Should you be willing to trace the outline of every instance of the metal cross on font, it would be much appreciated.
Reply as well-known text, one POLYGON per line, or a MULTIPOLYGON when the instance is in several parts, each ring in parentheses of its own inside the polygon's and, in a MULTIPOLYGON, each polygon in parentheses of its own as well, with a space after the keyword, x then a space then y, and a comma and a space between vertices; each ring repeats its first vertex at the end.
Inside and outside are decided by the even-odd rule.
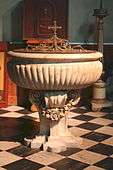
POLYGON ((57 26, 56 20, 55 19, 54 24, 53 26, 50 26, 47 28, 53 30, 54 34, 55 37, 57 34, 57 29, 62 29, 62 27, 61 26, 57 26))

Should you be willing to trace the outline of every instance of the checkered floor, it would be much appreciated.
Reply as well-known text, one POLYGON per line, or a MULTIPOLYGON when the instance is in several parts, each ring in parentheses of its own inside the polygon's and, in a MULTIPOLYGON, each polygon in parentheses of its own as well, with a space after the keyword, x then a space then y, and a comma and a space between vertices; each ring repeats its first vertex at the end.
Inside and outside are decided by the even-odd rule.
POLYGON ((39 129, 39 124, 38 113, 36 112, 33 113, 21 107, 15 106, 11 106, 9 107, 0 109, 0 170, 56 170, 54 169, 61 170, 102 170, 106 169, 109 170, 113 170, 113 109, 107 109, 101 112, 92 112, 84 107, 73 108, 69 114, 69 128, 75 136, 79 136, 83 138, 83 142, 80 148, 71 148, 66 151, 59 154, 41 151, 40 150, 27 148, 26 146, 22 145, 23 138, 30 136, 35 133, 35 131, 39 129))

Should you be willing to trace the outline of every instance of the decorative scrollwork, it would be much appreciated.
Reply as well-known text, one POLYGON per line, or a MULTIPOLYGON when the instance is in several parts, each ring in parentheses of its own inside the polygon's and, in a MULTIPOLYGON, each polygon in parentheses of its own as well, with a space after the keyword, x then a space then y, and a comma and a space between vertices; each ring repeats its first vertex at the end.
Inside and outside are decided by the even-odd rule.
POLYGON ((54 120, 56 121, 61 119, 61 118, 65 116, 65 109, 55 108, 53 109, 47 109, 44 111, 43 109, 42 114, 42 115, 46 117, 47 119, 54 120))
MULTIPOLYGON (((52 100, 50 101, 51 105, 51 106, 48 107, 47 103, 45 102, 45 98, 44 93, 42 91, 38 92, 34 91, 31 91, 29 96, 30 98, 31 103, 37 105, 39 108, 40 106, 40 112, 42 115, 43 116, 50 120, 55 120, 55 121, 59 120, 66 115, 67 111, 69 111, 71 107, 76 105, 79 101, 80 100, 80 96, 79 91, 74 91, 72 90, 68 92, 67 97, 67 99, 64 91, 64 94, 60 95, 60 99, 62 96, 62 100, 60 100, 61 102, 65 99, 66 101, 64 105, 65 106, 57 107, 51 107, 55 104, 53 103, 52 104, 52 100)), ((50 95, 50 96, 46 96, 46 98, 48 98, 49 101, 50 99, 49 97, 51 96, 52 93, 51 92, 47 92, 47 95, 50 95)), ((55 95, 58 95, 56 99, 53 95, 52 98, 53 96, 53 101, 55 100, 58 100, 59 95, 57 94, 55 95)))
POLYGON ((60 52, 62 53, 67 52, 65 53, 77 52, 88 51, 86 50, 80 45, 71 46, 71 45, 68 40, 60 38, 57 35, 57 29, 61 29, 62 28, 61 26, 57 26, 56 20, 55 22, 54 20, 54 25, 52 26, 48 26, 48 29, 51 29, 53 32, 52 36, 50 37, 52 38, 44 39, 31 39, 27 40, 27 45, 26 52, 60 52))

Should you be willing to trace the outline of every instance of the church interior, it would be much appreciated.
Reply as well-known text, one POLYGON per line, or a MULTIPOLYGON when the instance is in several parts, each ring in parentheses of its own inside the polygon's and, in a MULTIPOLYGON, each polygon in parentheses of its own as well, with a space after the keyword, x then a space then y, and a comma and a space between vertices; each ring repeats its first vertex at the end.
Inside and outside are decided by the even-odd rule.
POLYGON ((113 59, 113 1, 111 0, 29 0, 0 0, 0 170, 91 170, 113 170, 113 59))

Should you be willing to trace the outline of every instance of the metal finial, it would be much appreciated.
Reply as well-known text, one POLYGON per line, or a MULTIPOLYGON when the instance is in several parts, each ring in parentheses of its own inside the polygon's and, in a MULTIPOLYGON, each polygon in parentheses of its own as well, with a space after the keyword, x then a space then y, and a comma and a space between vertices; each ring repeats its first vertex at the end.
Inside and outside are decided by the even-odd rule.
POLYGON ((62 29, 62 27, 61 26, 57 26, 56 20, 54 20, 54 25, 52 26, 50 26, 47 28, 53 30, 55 37, 57 34, 57 29, 62 29))
POLYGON ((104 8, 103 7, 103 2, 104 1, 100 0, 100 9, 104 8))
POLYGON ((53 36, 54 44, 55 49, 57 49, 57 41, 58 37, 57 36, 57 29, 62 29, 62 27, 61 26, 57 26, 56 20, 54 20, 54 25, 52 26, 50 26, 47 28, 53 30, 53 34, 54 32, 53 36))

